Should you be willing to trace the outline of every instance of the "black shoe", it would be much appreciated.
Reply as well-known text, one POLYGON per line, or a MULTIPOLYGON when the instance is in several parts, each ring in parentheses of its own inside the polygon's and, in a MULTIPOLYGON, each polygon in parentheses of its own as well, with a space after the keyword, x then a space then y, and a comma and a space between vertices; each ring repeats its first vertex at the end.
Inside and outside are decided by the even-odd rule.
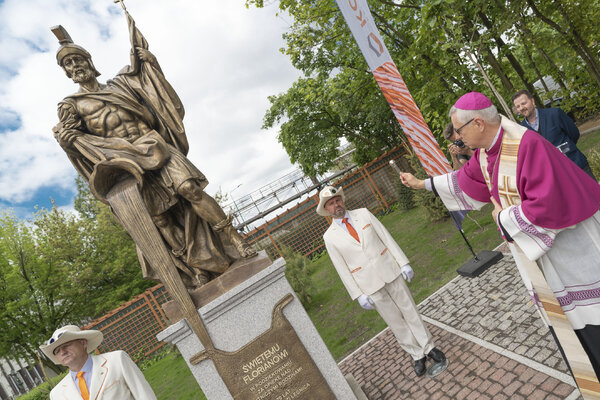
POLYGON ((426 357, 422 357, 424 358, 415 361, 414 368, 415 372, 417 376, 421 376, 425 374, 426 370, 425 365, 426 357))
POLYGON ((442 351, 434 347, 427 355, 430 358, 437 363, 444 361, 446 358, 442 351))

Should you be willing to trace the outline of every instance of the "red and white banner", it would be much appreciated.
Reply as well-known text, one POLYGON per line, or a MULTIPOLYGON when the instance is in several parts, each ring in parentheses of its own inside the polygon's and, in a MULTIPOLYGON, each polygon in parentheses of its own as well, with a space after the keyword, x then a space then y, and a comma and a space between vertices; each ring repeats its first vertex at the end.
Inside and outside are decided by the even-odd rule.
POLYGON ((449 162, 436 141, 398 71, 375 25, 366 0, 336 0, 339 7, 356 41, 385 97, 388 102, 415 152, 419 158, 428 175, 435 176, 452 171, 449 162))

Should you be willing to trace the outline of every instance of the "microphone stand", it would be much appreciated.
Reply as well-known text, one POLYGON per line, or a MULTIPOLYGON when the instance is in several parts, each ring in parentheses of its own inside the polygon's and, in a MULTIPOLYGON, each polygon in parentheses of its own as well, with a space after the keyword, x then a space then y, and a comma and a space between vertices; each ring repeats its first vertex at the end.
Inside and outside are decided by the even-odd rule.
POLYGON ((491 266, 503 258, 503 253, 496 251, 492 251, 486 250, 482 251, 478 254, 475 253, 464 232, 459 226, 459 224, 453 212, 449 212, 456 226, 464 240, 467 246, 473 255, 473 258, 466 262, 457 269, 457 273, 462 276, 473 278, 481 274, 491 266))

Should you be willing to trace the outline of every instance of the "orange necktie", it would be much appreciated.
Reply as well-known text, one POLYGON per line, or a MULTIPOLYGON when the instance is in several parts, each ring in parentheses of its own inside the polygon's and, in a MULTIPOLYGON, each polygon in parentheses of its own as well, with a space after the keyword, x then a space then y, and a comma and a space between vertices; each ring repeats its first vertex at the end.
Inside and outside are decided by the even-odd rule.
POLYGON ((359 237, 356 231, 347 218, 343 218, 342 221, 346 226, 350 234, 356 241, 360 243, 359 237))
POLYGON ((89 394, 87 386, 84 377, 83 378, 84 373, 83 371, 79 371, 76 375, 78 379, 78 383, 81 393, 82 398, 85 400, 89 400, 89 394))

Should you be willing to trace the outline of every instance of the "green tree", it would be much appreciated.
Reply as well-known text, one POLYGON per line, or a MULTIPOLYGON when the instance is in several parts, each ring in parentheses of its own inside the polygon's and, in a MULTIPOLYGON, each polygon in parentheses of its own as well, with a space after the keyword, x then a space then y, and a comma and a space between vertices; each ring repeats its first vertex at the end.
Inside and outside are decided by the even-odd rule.
POLYGON ((94 195, 92 194, 86 181, 78 174, 75 181, 77 190, 77 194, 74 200, 74 207, 76 211, 78 211, 81 216, 89 220, 94 220, 101 211, 102 203, 96 199, 94 195))
POLYGON ((215 193, 213 197, 218 204, 223 208, 230 199, 228 193, 224 193, 220 185, 218 189, 215 193))
POLYGON ((58 326, 68 322, 79 321, 90 316, 86 289, 90 284, 90 269, 85 267, 85 259, 91 256, 90 247, 85 239, 85 226, 73 216, 53 208, 52 212, 42 211, 38 212, 32 225, 20 220, 13 215, 5 213, 0 220, 0 286, 0 334, 2 346, 0 350, 2 355, 19 356, 34 360, 38 345, 43 343, 58 326))
POLYGON ((570 0, 556 0, 551 2, 545 1, 526 0, 525 2, 537 18, 556 32, 558 38, 572 48, 580 58, 597 87, 596 89, 600 88, 600 64, 596 52, 592 51, 591 42, 598 39, 599 31, 597 22, 600 15, 600 6, 597 1, 589 0, 574 1, 570 0))
MULTIPOLYGON (((596 22, 600 16, 600 3, 593 0, 562 0, 556 4, 545 0, 492 1, 432 0, 421 2, 381 0, 370 0, 369 4, 374 20, 400 72, 432 131, 442 145, 441 132, 447 121, 447 110, 459 95, 474 89, 492 95, 492 87, 498 92, 497 105, 501 100, 511 106, 510 99, 517 89, 528 88, 540 103, 551 96, 536 89, 532 83, 550 74, 560 86, 566 112, 577 106, 583 114, 593 112, 600 106, 597 79, 600 26, 596 22), (476 60, 469 59, 467 51, 476 55, 476 60)), ((379 152, 402 131, 387 106, 335 2, 323 0, 281 0, 277 3, 281 11, 290 14, 294 21, 284 36, 286 44, 282 51, 296 68, 304 74, 287 92, 271 97, 271 106, 265 116, 265 129, 281 123, 279 139, 294 162, 298 162, 307 173, 326 170, 340 142, 347 141, 356 145, 355 160, 368 159, 367 155, 379 152)), ((263 0, 246 0, 246 6, 264 7, 263 0)))
POLYGON ((75 207, 85 221, 90 246, 94 249, 93 257, 95 269, 95 279, 100 287, 93 315, 97 317, 114 308, 150 287, 156 284, 156 282, 143 279, 135 243, 114 216, 108 206, 96 199, 90 191, 87 184, 78 185, 75 207))
POLYGON ((380 154, 382 149, 390 148, 399 143, 398 135, 399 131, 397 124, 393 124, 394 117, 383 96, 376 96, 378 90, 369 71, 350 70, 341 72, 332 78, 318 77, 301 78, 284 94, 269 97, 272 106, 265 115, 263 128, 269 128, 281 122, 278 140, 286 150, 292 162, 300 165, 304 173, 310 176, 324 173, 333 166, 342 138, 351 143, 357 148, 353 156, 356 162, 365 162, 380 154))
MULTIPOLYGON (((121 227, 104 204, 86 205, 87 210, 97 209, 96 218, 90 218, 55 208, 38 211, 31 221, 18 220, 11 212, 3 212, 0 217, 0 356, 20 357, 31 360, 37 360, 37 347, 47 340, 55 329, 68 323, 82 324, 105 313, 154 284, 142 278, 134 244, 125 231, 121 227)), ((45 362, 51 369, 58 369, 52 362, 45 362)))
MULTIPOLYGON (((285 93, 270 97, 271 105, 265 116, 264 129, 280 124, 279 139, 293 162, 297 162, 308 175, 326 172, 332 165, 332 160, 338 156, 337 149, 344 141, 352 143, 356 149, 352 156, 355 162, 362 164, 401 142, 402 130, 380 90, 342 16, 334 2, 319 0, 294 1, 284 0, 279 2, 280 9, 292 15, 294 21, 285 36, 286 46, 283 51, 304 75, 285 93)), ((401 74, 434 133, 440 134, 447 121, 446 112, 457 93, 473 86, 463 83, 471 71, 458 59, 459 51, 449 47, 440 53, 438 38, 424 35, 419 36, 421 7, 415 6, 400 7, 390 2, 371 2, 374 17, 401 74)), ((247 2, 261 7, 260 0, 247 2)))

